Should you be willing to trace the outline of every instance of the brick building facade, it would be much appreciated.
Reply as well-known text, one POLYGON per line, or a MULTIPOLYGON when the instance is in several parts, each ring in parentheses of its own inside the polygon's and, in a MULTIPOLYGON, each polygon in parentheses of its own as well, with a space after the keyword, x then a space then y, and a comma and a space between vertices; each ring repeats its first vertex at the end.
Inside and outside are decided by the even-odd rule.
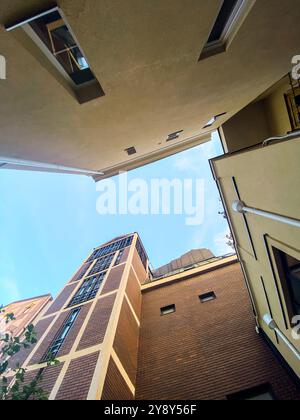
POLYGON ((235 256, 216 258, 205 253, 209 259, 204 261, 195 261, 187 267, 177 267, 176 272, 166 273, 159 278, 154 278, 150 270, 147 255, 137 234, 117 238, 95 249, 49 307, 44 311, 36 325, 39 340, 36 346, 22 355, 23 366, 27 369, 26 381, 31 381, 42 369, 43 379, 41 385, 48 393, 51 400, 90 400, 171 399, 175 400, 204 399, 230 399, 251 397, 287 399, 300 399, 300 392, 293 380, 275 357, 262 338, 257 334, 251 305, 239 264, 235 256), (51 353, 59 362, 58 366, 47 367, 47 359, 51 353))

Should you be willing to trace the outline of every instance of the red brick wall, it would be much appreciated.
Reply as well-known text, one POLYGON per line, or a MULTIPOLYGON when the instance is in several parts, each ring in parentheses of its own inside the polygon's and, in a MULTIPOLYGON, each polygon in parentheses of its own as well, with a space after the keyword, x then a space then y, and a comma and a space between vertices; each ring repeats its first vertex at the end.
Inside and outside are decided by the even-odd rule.
MULTIPOLYGON (((18 364, 22 365, 30 354, 32 350, 33 350, 35 346, 32 346, 28 349, 26 349, 22 348, 20 352, 10 358, 9 363, 9 367, 11 368, 15 368, 17 364, 18 364)), ((53 316, 39 321, 35 327, 35 330, 37 334, 37 339, 38 341, 47 329, 55 317, 53 316)))
POLYGON ((147 278, 147 274, 142 262, 136 249, 135 249, 133 258, 132 265, 136 273, 138 278, 139 278, 141 283, 143 283, 146 279, 147 278))
POLYGON ((86 356, 81 357, 72 361, 71 362, 56 397, 56 400, 87 400, 88 393, 93 376, 96 363, 98 359, 100 353, 96 352, 86 356))
POLYGON ((142 313, 136 395, 138 399, 156 399, 187 400, 191 399, 210 400, 226 399, 226 396, 269 382, 279 399, 300 399, 300 394, 285 371, 279 364, 263 340, 256 334, 253 314, 239 264, 234 264, 197 277, 153 290, 143 294, 142 313), (200 304, 199 295, 213 290, 218 298, 214 301, 200 304), (161 316, 159 308, 176 303, 176 312, 169 315, 161 316))
MULTIPOLYGON (((63 366, 63 364, 59 364, 59 365, 51 367, 49 367, 43 370, 42 375, 42 379, 39 383, 39 387, 42 388, 45 393, 49 396, 51 391, 54 386, 57 379, 63 366)), ((25 377, 24 385, 28 385, 32 380, 34 380, 39 372, 39 370, 33 370, 35 371, 26 372, 25 377)), ((31 400, 34 398, 30 398, 31 400)))
POLYGON ((127 284, 126 291, 127 297, 128 297, 131 304, 132 305, 136 315, 137 315, 138 319, 140 319, 141 313, 141 306, 142 300, 141 291, 139 283, 134 274, 133 270, 131 268, 127 284))
POLYGON ((77 351, 85 349, 92 346, 97 345, 102 343, 104 338, 112 310, 116 296, 115 294, 103 298, 98 301, 85 329, 84 333, 82 337, 78 346, 77 351))
POLYGON ((71 311, 67 311, 62 313, 61 314, 56 321, 41 343, 38 346, 37 350, 31 359, 30 362, 31 365, 40 363, 41 360, 43 356, 44 356, 52 342, 62 326, 65 320, 68 316, 70 312, 71 311))
POLYGON ((120 265, 113 268, 112 269, 106 280, 105 284, 101 293, 102 295, 113 291, 118 289, 120 285, 123 273, 125 268, 125 264, 121 265, 120 265))
POLYGON ((93 262, 94 261, 90 261, 85 263, 84 263, 76 273, 71 280, 70 283, 77 281, 83 278, 83 277, 87 272, 87 271, 90 267, 93 262))
POLYGON ((135 384, 137 368, 137 358, 138 348, 139 332, 139 328, 130 308, 126 300, 124 299, 119 319, 117 330, 113 347, 130 379, 133 384, 135 384))
POLYGON ((102 400, 133 400, 134 398, 123 377, 120 373, 115 363, 111 357, 106 377, 102 394, 102 400))
POLYGON ((124 249, 124 252, 119 264, 121 264, 127 261, 131 247, 128 247, 124 249))
POLYGON ((71 295, 74 290, 78 285, 78 283, 74 283, 74 284, 67 285, 60 294, 54 301, 45 315, 49 315, 57 312, 62 309, 71 295))

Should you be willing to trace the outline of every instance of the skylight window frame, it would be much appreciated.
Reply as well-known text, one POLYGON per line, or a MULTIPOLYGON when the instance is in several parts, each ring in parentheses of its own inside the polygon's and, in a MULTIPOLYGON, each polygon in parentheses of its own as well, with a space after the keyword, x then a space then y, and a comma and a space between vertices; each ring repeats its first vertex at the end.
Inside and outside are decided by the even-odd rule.
POLYGON ((75 46, 79 48, 90 69, 90 65, 87 59, 83 49, 78 41, 63 12, 60 7, 56 7, 49 10, 49 11, 27 20, 22 24, 20 24, 21 27, 28 36, 32 39, 51 62, 65 79, 68 83, 73 89, 78 90, 90 84, 94 83, 94 81, 98 79, 94 76, 95 79, 85 83, 78 85, 74 82, 68 73, 58 61, 56 57, 59 53, 51 52, 39 36, 30 25, 31 22, 33 22, 42 17, 53 13, 58 12, 60 16, 63 23, 67 28, 75 42, 75 46))
POLYGON ((74 93, 77 99, 80 104, 105 96, 105 94, 99 81, 91 68, 90 64, 84 51, 73 31, 63 11, 59 6, 56 6, 36 14, 26 19, 5 26, 6 31, 9 32, 18 29, 22 29, 38 48, 41 52, 51 63, 66 82, 69 87, 74 93), (56 57, 60 54, 55 54, 49 50, 49 49, 42 39, 31 26, 31 23, 48 15, 55 13, 55 12, 59 14, 64 25, 66 26, 76 45, 84 59, 93 77, 93 79, 80 83, 76 83, 68 73, 61 63, 60 63, 56 57))
MULTIPOLYGON (((234 8, 227 22, 219 39, 215 41, 210 42, 206 42, 199 58, 199 61, 201 61, 215 55, 226 52, 238 31, 242 25, 247 16, 256 2, 256 0, 238 0, 238 2, 234 8)), ((209 39, 212 32, 216 23, 217 19, 216 19, 213 26, 208 38, 209 39)), ((221 8, 217 16, 218 18, 221 8)), ((223 2, 221 7, 222 9, 223 2)))

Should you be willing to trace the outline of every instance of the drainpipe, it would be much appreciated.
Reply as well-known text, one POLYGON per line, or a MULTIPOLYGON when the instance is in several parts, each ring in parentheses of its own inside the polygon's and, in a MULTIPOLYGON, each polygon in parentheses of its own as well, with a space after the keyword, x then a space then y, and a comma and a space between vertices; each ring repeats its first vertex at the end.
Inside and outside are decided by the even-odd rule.
POLYGON ((297 359, 299 362, 300 360, 300 354, 298 351, 287 338, 281 331, 272 317, 268 314, 266 314, 263 318, 264 322, 270 330, 277 333, 277 334, 281 339, 284 343, 294 355, 297 359))
POLYGON ((263 217, 268 219, 286 224, 295 227, 300 228, 300 221, 298 220, 283 216, 278 215, 273 213, 246 206, 244 202, 238 200, 233 202, 232 206, 233 210, 237 213, 243 214, 247 213, 252 214, 263 217))

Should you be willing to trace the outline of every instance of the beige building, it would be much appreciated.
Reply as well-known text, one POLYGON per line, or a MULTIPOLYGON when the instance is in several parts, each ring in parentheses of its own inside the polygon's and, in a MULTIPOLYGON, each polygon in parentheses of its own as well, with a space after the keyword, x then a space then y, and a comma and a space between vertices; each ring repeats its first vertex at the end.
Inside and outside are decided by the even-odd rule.
POLYGON ((29 325, 35 322, 38 317, 47 306, 53 300, 50 294, 45 295, 37 297, 23 300, 11 303, 4 307, 3 310, 6 311, 2 314, 0 314, 0 335, 8 334, 7 333, 14 337, 21 337, 24 330, 29 325), (5 314, 14 314, 15 320, 6 323, 6 319, 5 314))
MULTIPOLYGON (((299 52, 299 0, 188 0, 131 0, 127 2, 120 0, 60 0, 56 9, 53 0, 2 0, 0 14, 0 53, 6 60, 7 80, 0 80, 0 123, 1 127, 0 148, 0 168, 26 168, 89 174, 98 179, 140 166, 210 140, 211 132, 225 123, 264 93, 290 71, 292 57, 299 52)), ((270 102, 270 110, 276 102, 276 96, 270 102)), ((244 145, 252 141, 245 138, 244 145)), ((266 137, 262 126, 261 134, 266 137)))
POLYGON ((299 100, 299 87, 295 87, 290 78, 286 77, 256 101, 237 114, 222 127, 224 146, 229 153, 212 161, 212 169, 226 208, 236 243, 237 250, 247 279, 256 314, 257 325, 264 330, 274 345, 296 374, 300 377, 300 338, 299 334, 300 306, 300 196, 299 192, 300 172, 299 162, 300 150, 299 111, 296 106, 299 100))

